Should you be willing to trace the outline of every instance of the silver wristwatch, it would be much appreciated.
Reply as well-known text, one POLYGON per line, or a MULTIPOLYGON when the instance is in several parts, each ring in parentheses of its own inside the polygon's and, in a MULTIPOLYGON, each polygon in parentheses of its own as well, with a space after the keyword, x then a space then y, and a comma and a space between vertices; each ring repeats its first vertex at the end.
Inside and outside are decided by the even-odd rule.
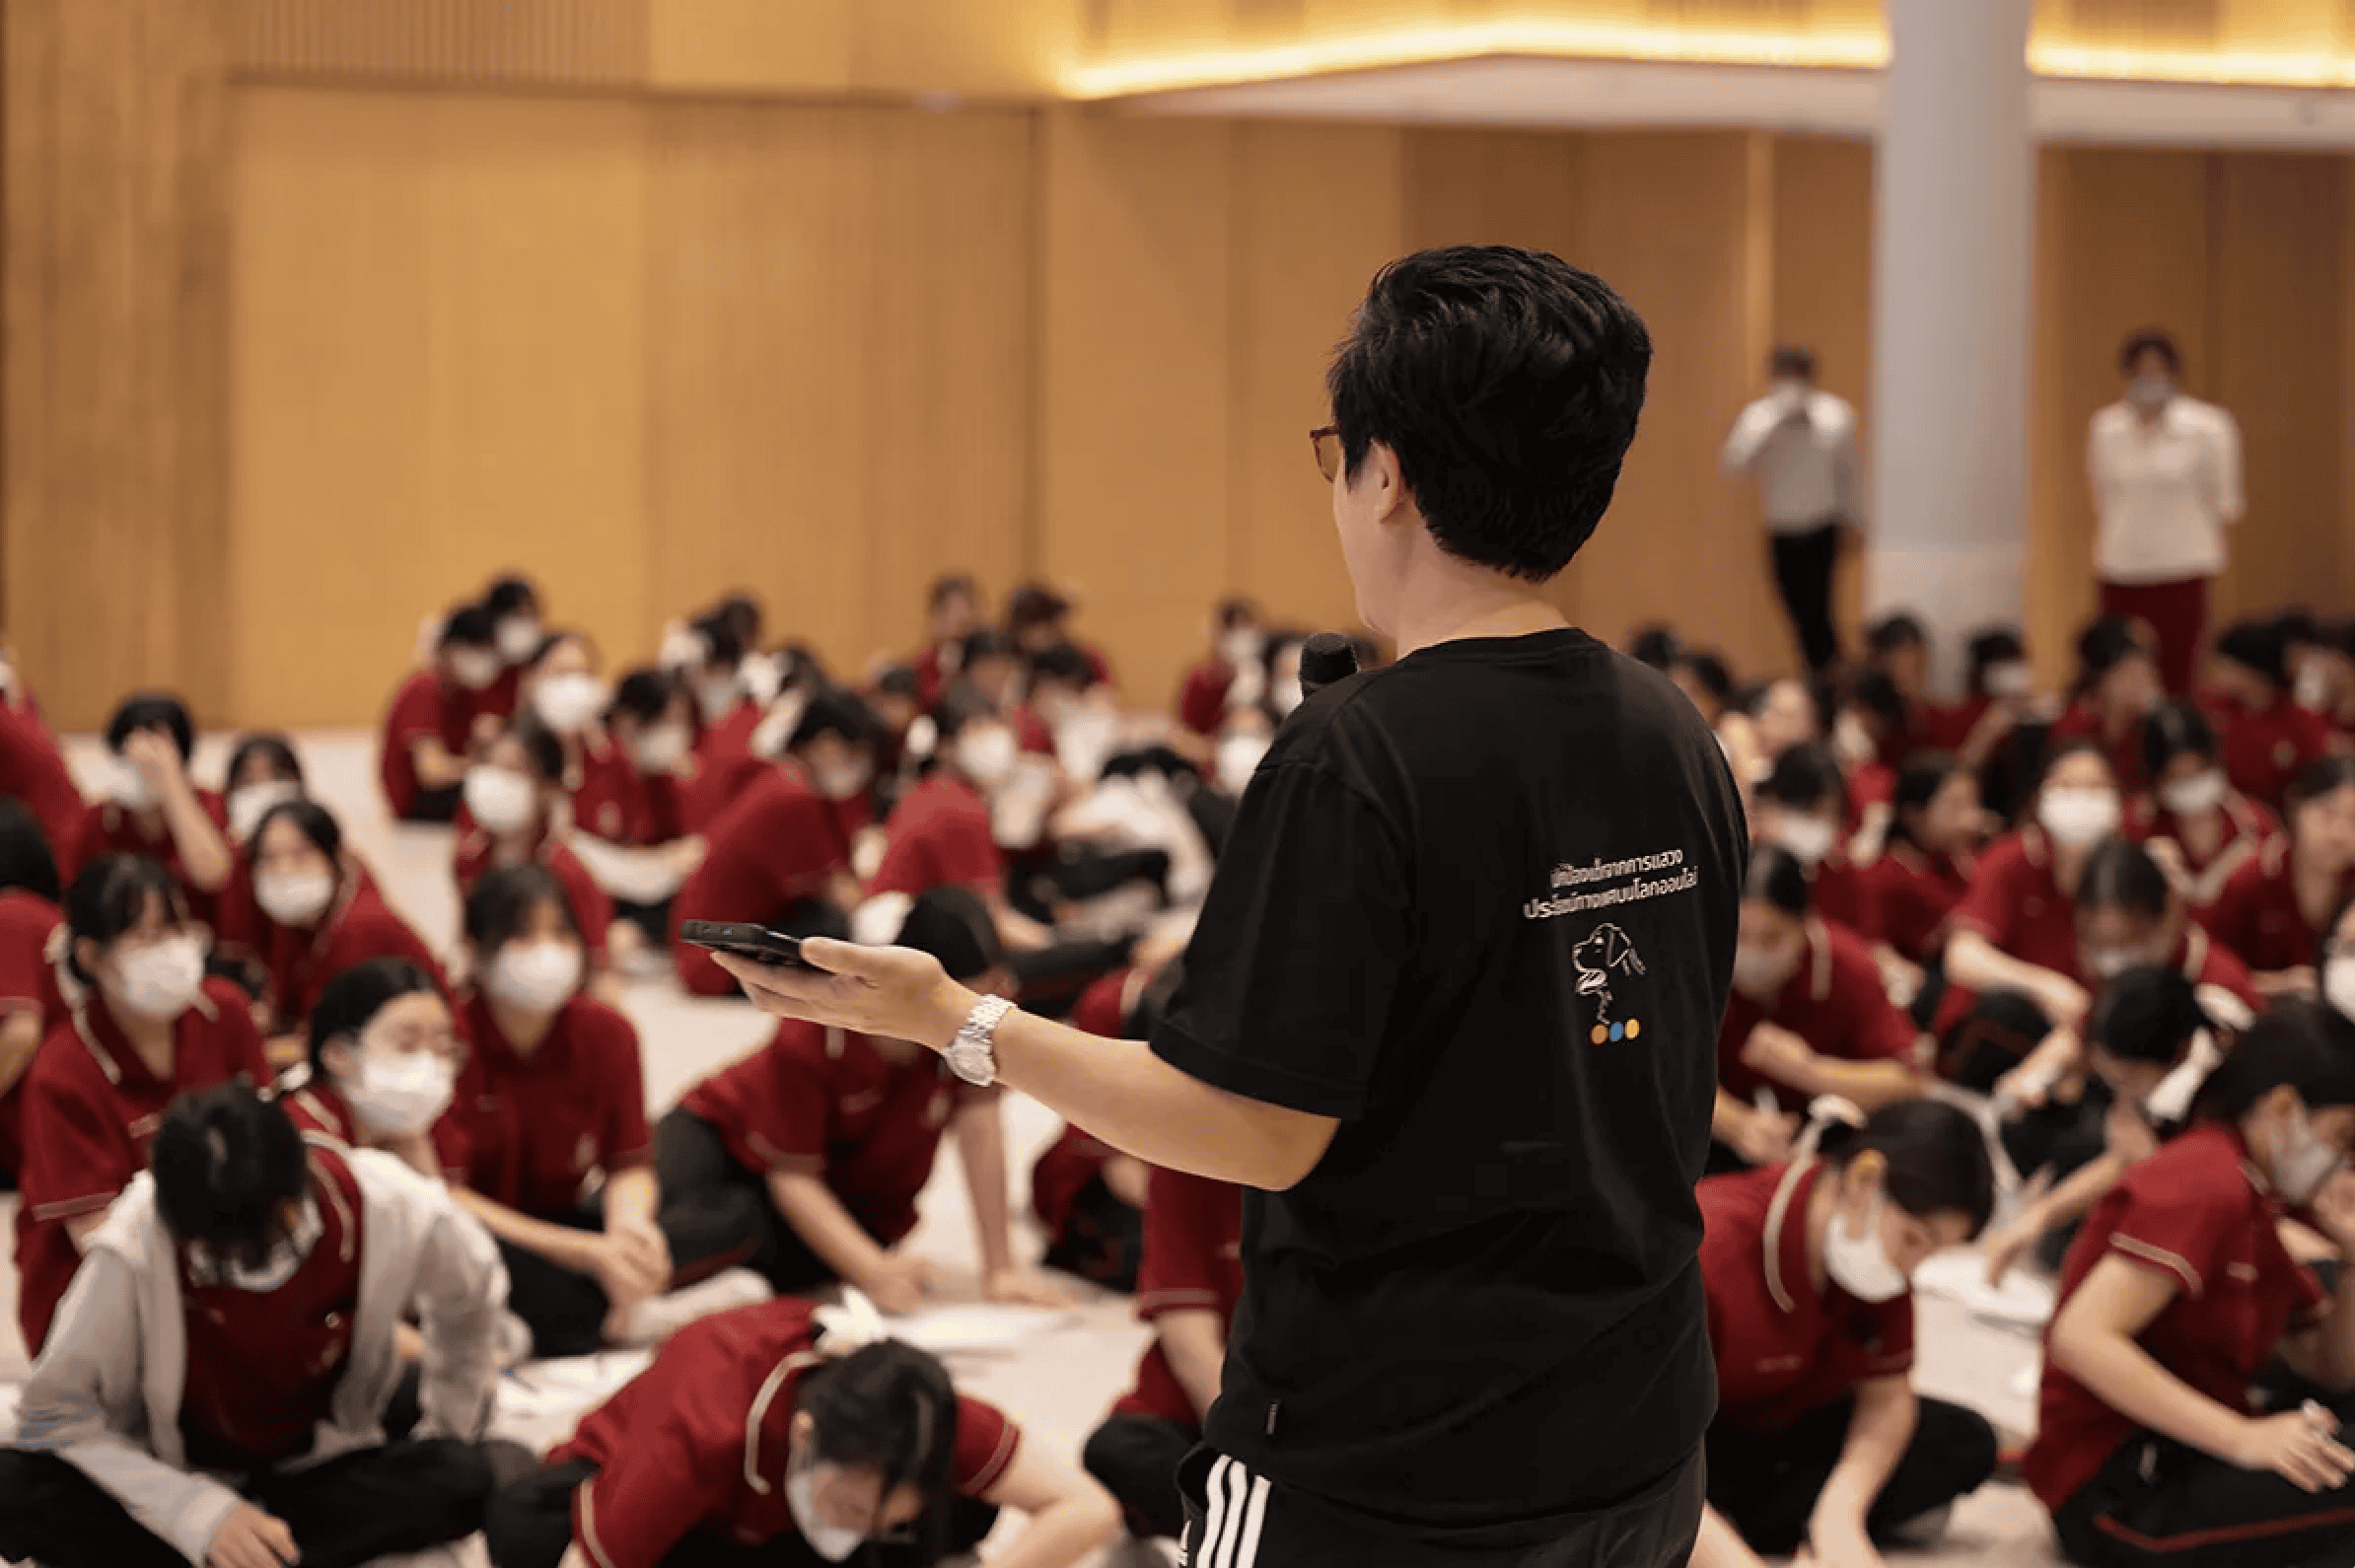
POLYGON ((1006 1016, 1015 1011, 1015 1004, 1003 998, 991 996, 978 1002, 944 1053, 948 1066, 963 1081, 978 1087, 988 1087, 996 1083, 998 1068, 994 1041, 996 1031, 1006 1016))

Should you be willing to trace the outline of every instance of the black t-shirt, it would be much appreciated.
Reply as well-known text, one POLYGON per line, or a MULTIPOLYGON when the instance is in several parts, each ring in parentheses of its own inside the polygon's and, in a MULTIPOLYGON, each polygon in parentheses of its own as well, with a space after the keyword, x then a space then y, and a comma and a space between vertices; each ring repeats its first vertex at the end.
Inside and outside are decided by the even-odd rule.
POLYGON ((1246 1283, 1208 1439, 1259 1474, 1409 1528, 1513 1532, 1628 1498, 1677 1465, 1700 1443, 1715 1405, 1693 1184, 1703 1176, 1748 843, 1737 793, 1714 735, 1671 681, 1575 630, 1439 645, 1318 693, 1289 720, 1246 794, 1155 1052, 1196 1078, 1231 1092, 1342 1122, 1320 1166, 1288 1193, 1246 1195, 1246 1283))

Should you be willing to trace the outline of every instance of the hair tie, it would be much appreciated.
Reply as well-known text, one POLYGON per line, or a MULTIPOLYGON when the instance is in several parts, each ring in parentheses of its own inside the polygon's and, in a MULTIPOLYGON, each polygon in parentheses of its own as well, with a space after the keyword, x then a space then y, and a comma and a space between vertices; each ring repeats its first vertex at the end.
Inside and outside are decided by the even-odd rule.
POLYGON ((1816 1097, 1808 1106, 1808 1123, 1794 1146, 1794 1159, 1812 1158, 1818 1153, 1823 1132, 1832 1124, 1843 1124, 1860 1131, 1867 1125, 1867 1117, 1862 1108, 1846 1098, 1828 1094, 1816 1097))
POLYGON ((820 1332, 814 1347, 820 1355, 832 1359, 843 1358, 891 1338, 888 1325, 878 1310, 866 1295, 854 1287, 845 1287, 841 1304, 817 1308, 811 1316, 820 1332))

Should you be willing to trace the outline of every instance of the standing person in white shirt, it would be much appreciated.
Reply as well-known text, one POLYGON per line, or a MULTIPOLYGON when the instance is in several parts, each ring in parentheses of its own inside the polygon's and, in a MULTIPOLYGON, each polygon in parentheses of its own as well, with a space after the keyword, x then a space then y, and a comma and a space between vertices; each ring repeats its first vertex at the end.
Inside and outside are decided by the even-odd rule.
POLYGON ((1744 408, 1727 441, 1723 458, 1728 472, 1755 475, 1760 507, 1770 538, 1776 584, 1809 670, 1820 675, 1837 663, 1842 655, 1832 617, 1832 582, 1843 541, 1861 527, 1858 416, 1850 402, 1815 387, 1816 362, 1812 349, 1786 344, 1773 349, 1769 363, 1772 385, 1767 394, 1744 408))
POLYGON ((2096 557, 2103 614, 2142 620, 2155 632, 2160 672, 2170 694, 2182 695, 2190 688, 2206 624, 2210 582, 2226 568, 2226 530, 2243 515, 2241 437, 2228 411, 2180 392, 2181 355, 2170 334, 2147 328, 2127 337, 2118 360, 2126 384, 2123 398, 2094 414, 2089 435, 2088 464, 2099 521, 2096 557))

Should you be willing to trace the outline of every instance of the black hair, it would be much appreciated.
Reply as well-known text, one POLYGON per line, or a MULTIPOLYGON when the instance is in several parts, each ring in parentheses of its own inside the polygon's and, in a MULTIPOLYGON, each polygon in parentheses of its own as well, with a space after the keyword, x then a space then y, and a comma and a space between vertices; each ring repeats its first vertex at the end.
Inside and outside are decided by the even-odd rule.
POLYGON ((2307 606, 2294 606, 2282 609, 2272 617, 2271 623, 2286 647, 2317 644, 2323 640, 2323 627, 2319 617, 2307 606))
POLYGON ((1787 343, 1774 346, 1769 355, 1770 374, 1776 377, 1796 377, 1813 380, 1817 372, 1817 356, 1811 347, 1795 343, 1787 343))
POLYGON ((1637 662, 1665 673, 1673 668, 1684 654, 1684 643, 1674 627, 1664 624, 1655 624, 1639 628, 1630 639, 1627 652, 1637 662))
POLYGON ((1019 587, 1010 597, 1007 614, 1008 629, 1018 630, 1058 622, 1070 613, 1071 606, 1066 598, 1042 584, 1031 583, 1019 587))
POLYGON ((1023 656, 1019 646, 1007 631, 995 627, 984 627, 969 635, 962 646, 961 668, 969 671, 975 663, 986 658, 1004 658, 1019 661, 1023 656))
POLYGON ((106 737, 109 749, 119 754, 130 736, 145 731, 164 731, 170 735, 184 765, 193 754, 194 728, 187 709, 181 699, 173 693, 137 693, 124 700, 110 718, 106 737))
POLYGON ((2122 616, 2105 615, 2091 622, 2081 632, 2075 645, 2079 669, 2077 690, 2082 694, 2130 658, 2149 657, 2149 651, 2132 620, 2122 616))
POLYGON ((886 668, 875 677, 873 689, 879 695, 915 699, 920 697, 920 679, 911 666, 894 665, 886 668))
POLYGON ((979 896, 965 887, 942 886, 929 890, 914 899, 897 935, 897 945, 930 954, 940 962, 952 980, 968 980, 1005 964, 1006 955, 989 910, 979 896))
POLYGON ((1677 667, 1688 673, 1697 684, 1722 705, 1732 702, 1735 691, 1735 685, 1730 669, 1719 655, 1707 650, 1687 650, 1677 660, 1677 667))
POLYGON ((815 686, 833 683, 824 662, 813 646, 805 641, 796 640, 778 645, 769 655, 778 667, 782 686, 815 686))
POLYGON ((2105 986, 2087 1019, 2086 1042, 2123 1060, 2170 1066, 2181 1060, 2198 1032, 2215 1028, 2200 1005, 2195 984, 2177 968, 2144 964, 2118 974, 2105 986))
POLYGON ((763 611, 758 600, 749 593, 740 591, 721 599, 709 612, 712 619, 724 621, 735 628, 744 646, 749 648, 758 645, 764 621, 763 611))
POLYGON ((816 690, 809 698, 787 744, 787 749, 800 748, 826 735, 836 736, 851 746, 877 743, 884 726, 866 702, 847 688, 828 685, 816 690))
POLYGON ((531 864, 497 869, 484 876, 464 899, 464 934, 478 953, 486 956, 500 951, 523 931, 535 909, 544 902, 553 903, 561 913, 564 923, 575 937, 587 941, 578 913, 563 881, 542 865, 531 864))
POLYGON ((886 1498, 904 1485, 914 1486, 924 1501, 914 1527, 913 1556, 929 1564, 946 1554, 955 1496, 954 1463, 958 1433, 959 1396, 943 1364, 931 1354, 902 1341, 888 1339, 810 1369, 797 1383, 796 1413, 810 1416, 815 1459, 843 1467, 877 1472, 886 1498))
POLYGON ((1435 544, 1456 557, 1527 582, 1544 582, 1559 574, 1590 538, 1610 501, 1643 406, 1653 344, 1639 316, 1604 282, 1553 255, 1506 247, 1460 247, 1421 251, 1379 271, 1327 374, 1327 389, 1349 474, 1355 476, 1375 441, 1392 449, 1435 544))
POLYGON ((243 1082, 230 1082, 181 1095, 169 1106, 150 1155, 158 1214, 173 1237, 182 1244, 201 1244, 217 1256, 249 1265, 257 1264, 280 1238, 284 1205, 304 1199, 311 1189, 304 1139, 282 1106, 243 1082))
POLYGON ((2288 644, 2279 620, 2244 618, 2225 627, 2214 638, 2214 652, 2218 657, 2255 673, 2277 687, 2287 686, 2290 682, 2288 664, 2288 644))
POLYGON ((2285 816, 2289 819, 2294 836, 2296 816, 2308 805, 2347 787, 2355 785, 2355 757, 2332 753, 2309 763, 2293 782, 2287 795, 2285 816))
POLYGON ((570 628, 553 628, 545 631, 525 665, 527 672, 535 672, 558 649, 568 643, 576 643, 596 657, 595 645, 585 632, 570 628))
POLYGON ((1856 677, 1850 692, 1850 702, 1858 709, 1879 719, 1900 733, 1905 729, 1909 718, 1908 703, 1892 677, 1885 669, 1867 669, 1856 677))
POLYGON ((508 723, 504 736, 520 747, 538 783, 552 787, 561 785, 567 771, 562 740, 531 713, 519 711, 508 723))
POLYGON ((253 875, 258 876, 259 848, 263 836, 270 824, 279 820, 289 820, 303 835, 332 863, 337 861, 343 845, 343 833, 337 820, 326 807, 311 799, 298 797, 273 804, 257 822, 253 836, 253 875))
POLYGON ((1086 692, 1098 683, 1095 665, 1074 645, 1064 641, 1031 656, 1029 670, 1033 681, 1053 680, 1071 684, 1086 692))
MULTIPOLYGON (((68 937, 75 943, 87 938, 105 948, 135 927, 146 914, 151 898, 161 901, 168 921, 183 924, 190 918, 185 896, 171 871, 159 862, 141 855, 109 855, 85 866, 66 891, 64 913, 68 937)), ((95 976, 83 969, 77 955, 68 947, 68 967, 74 977, 86 984, 95 983, 95 976)))
POLYGON ((959 680, 948 687, 932 712, 939 743, 934 754, 936 759, 957 735, 971 724, 1001 717, 995 704, 968 681, 959 680))
POLYGON ((2093 849, 2081 875, 2074 901, 2078 912, 2088 913, 2106 908, 2118 908, 2153 920, 2166 915, 2174 890, 2160 864, 2144 845, 2122 836, 2111 836, 2093 849))
POLYGON ((445 620, 436 641, 437 651, 447 651, 459 647, 489 649, 495 645, 496 637, 495 619, 491 610, 483 605, 468 605, 453 610, 445 620))
POLYGON ((232 752, 225 777, 227 787, 234 789, 241 773, 249 761, 257 756, 266 757, 275 778, 301 785, 305 782, 305 774, 300 758, 289 738, 280 733, 264 732, 249 735, 239 740, 232 752))
POLYGON ((2183 357, 2170 331, 2156 327, 2144 327, 2131 332, 2123 339, 2118 354, 2118 368, 2122 375, 2133 375, 2136 363, 2145 353, 2156 352, 2166 362, 2170 375, 2180 375, 2183 357))
POLYGON ((1949 752, 1925 749, 1908 754, 1898 769, 1893 789, 1889 833, 1891 840, 1912 845, 1916 850, 1925 848, 1914 831, 1907 815, 1926 809, 1962 768, 1958 758, 1949 752))
POLYGON ((1236 596, 1220 601, 1215 612, 1217 622, 1222 630, 1231 630, 1238 626, 1255 623, 1259 617, 1259 610, 1255 602, 1246 597, 1236 596))
POLYGON ((1927 649, 1928 637, 1922 622, 1910 612, 1899 611, 1885 616, 1871 623, 1866 632, 1867 647, 1872 654, 1885 657, 1905 647, 1927 649))
POLYGON ((615 686, 607 717, 626 716, 643 725, 657 724, 672 707, 686 698, 685 688, 675 673, 655 667, 639 667, 625 673, 615 686))
POLYGON ((2022 662, 2026 659, 2026 645, 2017 628, 1997 625, 1985 627, 1971 636, 1967 644, 1968 684, 1973 692, 1981 692, 1987 671, 1994 666, 2022 662))
POLYGON ((55 859, 37 818, 24 802, 12 796, 0 796, 0 891, 22 890, 54 904, 61 898, 61 885, 55 859))
POLYGON ((1848 788, 1843 770, 1830 749, 1819 744, 1804 744, 1787 748, 1775 761, 1767 777, 1756 787, 1758 797, 1795 810, 1812 810, 1833 801, 1844 818, 1848 805, 1848 788))
POLYGON ((2294 1089, 2310 1108, 2355 1105, 2355 1026, 2328 1006, 2303 998, 2281 998, 2255 1020, 2203 1085, 2193 1111, 2199 1120, 2234 1121, 2248 1113, 2268 1093, 2285 1084, 2294 1089))
POLYGON ((1743 886, 1743 900, 1762 901, 1792 917, 1804 919, 1812 910, 1812 892, 1806 869, 1796 857, 1774 845, 1760 844, 1752 848, 1743 886))
POLYGON ((690 621, 690 629, 701 639, 705 652, 704 663, 733 670, 742 663, 749 649, 739 624, 728 616, 715 612, 706 612, 690 621))
POLYGON ((494 622, 528 609, 535 615, 540 607, 540 600, 536 589, 530 579, 514 572, 496 577, 486 590, 482 606, 494 622))
POLYGON ((1821 1128, 1817 1151, 1833 1170, 1844 1172, 1861 1154, 1879 1151, 1888 1165, 1883 1186, 1890 1200, 1910 1216, 1925 1220, 1947 1212, 1964 1216, 1975 1239, 1991 1218, 1996 1198, 1996 1178, 1984 1132, 1968 1113, 1943 1102, 1919 1099, 1889 1105, 1871 1114, 1861 1128, 1838 1120, 1821 1128))
POLYGON ((2197 706, 2183 699, 2170 699, 2161 703, 2146 722, 2141 743, 2149 778, 2156 780, 2179 756, 2192 755, 2214 763, 2220 752, 2213 726, 2197 706))
POLYGON ((961 595, 977 603, 979 597, 975 580, 968 574, 954 573, 943 575, 935 579, 928 589, 927 600, 928 609, 936 610, 950 599, 961 595))
POLYGON ((309 1053, 314 1073, 323 1077, 326 1071, 322 1050, 332 1041, 356 1037, 387 1005, 403 996, 422 993, 442 995, 438 979, 414 962, 400 957, 378 957, 343 969, 327 981, 314 1006, 309 1027, 309 1053))
POLYGON ((2062 762, 2075 755, 2089 755, 2101 761, 2115 785, 2115 763, 2098 740, 2088 736, 2075 736, 2047 742, 2037 772, 2038 787, 2062 762))

